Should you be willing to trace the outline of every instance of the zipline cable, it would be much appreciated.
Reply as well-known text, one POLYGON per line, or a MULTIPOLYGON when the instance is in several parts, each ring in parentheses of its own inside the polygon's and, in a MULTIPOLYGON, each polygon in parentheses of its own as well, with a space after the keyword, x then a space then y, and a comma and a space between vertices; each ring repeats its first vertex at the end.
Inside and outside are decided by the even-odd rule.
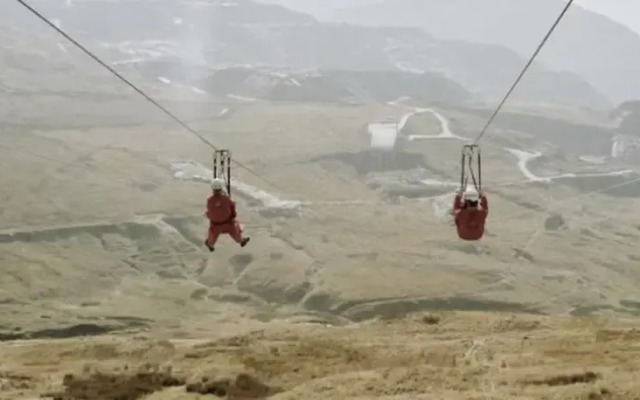
MULTIPOLYGON (((23 149, 24 148, 10 146, 0 143, 0 150, 4 149, 24 154, 36 158, 48 161, 55 162, 59 168, 79 168, 86 171, 87 167, 91 168, 97 171, 106 171, 114 173, 122 182, 133 183, 140 185, 144 184, 148 184, 160 186, 165 182, 155 179, 142 179, 131 176, 131 172, 102 166, 92 165, 78 165, 76 160, 72 162, 59 158, 23 149)), ((368 204, 377 204, 380 202, 372 201, 350 200, 328 200, 324 201, 299 201, 300 205, 313 206, 356 206, 368 204)), ((14 164, 5 163, 0 164, 7 167, 14 164)), ((504 182, 501 184, 514 184, 514 182, 504 182)))
MULTIPOLYGON (((24 0, 15 0, 37 17, 72 43, 86 54, 151 103, 190 133, 214 150, 218 150, 216 146, 170 111, 156 101, 90 51, 68 34, 54 24, 24 0)), ((545 44, 572 4, 575 0, 569 0, 562 11, 532 55, 515 81, 512 85, 487 122, 474 142, 477 144, 480 139, 484 136, 488 128, 522 79, 545 44)), ((244 169, 275 188, 285 191, 279 185, 274 183, 237 160, 232 160, 235 164, 244 169)), ((579 195, 573 198, 580 197, 617 187, 635 183, 636 179, 628 182, 586 193, 579 195)))
POLYGON ((519 75, 493 113, 473 143, 477 144, 494 120, 497 115, 513 92, 543 47, 572 4, 574 0, 569 0, 566 5, 541 42, 522 70, 519 75))
MULTIPOLYGON (((190 133, 194 135, 204 143, 214 150, 218 148, 210 141, 191 127, 177 116, 148 95, 145 92, 119 73, 93 53, 53 23, 24 0, 15 0, 38 18, 55 30, 73 44, 94 60, 151 103, 190 133)), ((252 169, 236 160, 232 160, 236 165, 252 174, 268 184, 279 190, 287 192, 282 187, 266 178, 252 169)))

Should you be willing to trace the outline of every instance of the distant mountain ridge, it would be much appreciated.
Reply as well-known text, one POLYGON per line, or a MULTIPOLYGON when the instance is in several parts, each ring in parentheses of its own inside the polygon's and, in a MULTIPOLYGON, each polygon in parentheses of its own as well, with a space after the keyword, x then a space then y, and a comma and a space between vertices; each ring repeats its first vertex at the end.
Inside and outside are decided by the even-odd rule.
MULTIPOLYGON (((478 101, 494 103, 504 93, 526 61, 508 48, 492 45, 477 45, 459 41, 439 40, 419 29, 397 27, 375 28, 333 23, 320 23, 311 16, 274 5, 264 4, 249 0, 128 0, 54 1, 32 0, 33 5, 116 67, 137 74, 157 84, 160 77, 187 83, 199 82, 218 69, 242 66, 260 69, 304 71, 311 70, 350 71, 403 71, 443 79, 442 88, 451 87, 451 98, 457 98, 455 86, 460 85, 478 101)), ((4 30, 2 48, 11 55, 12 77, 22 73, 20 62, 33 63, 35 57, 47 67, 47 60, 63 60, 73 66, 57 67, 57 72, 69 68, 76 69, 91 63, 54 32, 15 4, 0 3, 0 13, 6 16, 0 23, 13 29, 4 30), (28 40, 27 33, 36 34, 38 39, 18 47, 10 42, 28 40)), ((608 101, 596 90, 576 75, 551 71, 536 63, 514 97, 523 101, 560 103, 588 107, 609 107, 608 101)), ((39 74, 38 79, 47 80, 46 74, 39 74)), ((406 95, 399 86, 397 96, 406 95)))
MULTIPOLYGON (((534 2, 523 0, 382 0, 375 4, 344 8, 335 12, 333 19, 368 26, 396 26, 419 27, 441 39, 495 44, 505 46, 526 57, 532 54, 535 48, 556 19, 566 2, 557 0, 538 0, 534 2)), ((540 62, 555 70, 572 72, 585 79, 614 103, 640 97, 640 39, 640 35, 623 25, 603 15, 585 9, 576 4, 568 12, 539 56, 540 62)))

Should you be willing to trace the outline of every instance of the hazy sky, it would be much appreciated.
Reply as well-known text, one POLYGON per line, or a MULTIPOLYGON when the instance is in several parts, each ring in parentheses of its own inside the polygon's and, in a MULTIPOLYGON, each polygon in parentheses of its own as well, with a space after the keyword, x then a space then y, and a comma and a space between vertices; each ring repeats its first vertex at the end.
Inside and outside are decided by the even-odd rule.
POLYGON ((576 4, 608 16, 611 18, 620 22, 640 33, 640 0, 576 0, 576 4))

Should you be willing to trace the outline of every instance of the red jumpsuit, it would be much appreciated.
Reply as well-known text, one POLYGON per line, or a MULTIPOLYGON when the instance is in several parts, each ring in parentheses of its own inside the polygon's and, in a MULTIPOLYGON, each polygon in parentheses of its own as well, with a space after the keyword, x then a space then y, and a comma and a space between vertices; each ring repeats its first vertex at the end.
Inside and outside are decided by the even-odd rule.
POLYGON ((473 241, 481 239, 484 233, 486 219, 488 215, 488 203, 487 198, 483 195, 480 196, 480 207, 471 207, 465 208, 463 203, 461 194, 457 194, 454 200, 454 206, 453 208, 458 235, 463 240, 473 241))
POLYGON ((210 222, 207 242, 209 246, 213 247, 217 241, 220 234, 229 234, 237 243, 242 244, 243 240, 242 229, 240 225, 236 220, 237 215, 236 212, 235 202, 223 192, 213 194, 207 199, 207 210, 206 215, 210 222))

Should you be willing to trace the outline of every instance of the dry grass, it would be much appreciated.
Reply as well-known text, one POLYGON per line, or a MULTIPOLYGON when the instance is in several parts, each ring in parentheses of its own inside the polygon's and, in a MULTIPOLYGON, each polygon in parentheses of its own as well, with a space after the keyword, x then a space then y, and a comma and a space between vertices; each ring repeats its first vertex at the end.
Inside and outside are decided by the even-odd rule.
MULTIPOLYGON (((363 149, 367 143, 363 128, 369 120, 403 113, 399 108, 381 106, 257 105, 239 106, 227 119, 206 122, 210 139, 233 150, 236 158, 279 185, 277 190, 238 168, 237 177, 279 196, 311 200, 362 200, 365 204, 346 206, 315 204, 300 218, 265 219, 252 204, 239 199, 241 217, 253 239, 243 251, 223 239, 215 254, 204 253, 200 241, 206 225, 191 221, 176 226, 154 217, 140 220, 140 215, 200 216, 208 189, 205 185, 173 179, 169 163, 180 158, 208 163, 210 150, 188 134, 161 124, 88 129, 31 129, 4 137, 3 144, 51 157, 58 161, 1 149, 7 173, 0 175, 4 196, 0 211, 0 228, 31 232, 36 225, 46 231, 16 242, 0 244, 0 313, 3 338, 42 337, 40 341, 11 342, 0 347, 0 397, 14 399, 54 392, 73 400, 81 391, 107 387, 127 398, 131 386, 151 394, 149 399, 196 399, 196 392, 224 392, 239 399, 269 397, 278 400, 307 398, 366 399, 628 399, 639 389, 632 378, 638 362, 636 324, 611 318, 586 319, 454 313, 443 309, 512 309, 531 304, 544 311, 588 313, 606 305, 613 312, 638 313, 637 241, 640 231, 628 224, 626 211, 636 200, 616 200, 600 195, 559 207, 569 224, 568 230, 532 235, 543 226, 547 213, 531 211, 527 202, 543 205, 579 192, 563 186, 517 185, 491 188, 492 209, 486 239, 474 244, 458 242, 452 226, 434 212, 434 206, 451 200, 385 201, 352 166, 333 160, 309 163, 309 158, 363 149), (52 328, 59 337, 70 325, 74 328, 146 331, 145 335, 49 341, 52 328), (330 328, 292 324, 294 318, 346 323, 345 317, 359 320, 378 315, 381 321, 330 328), (64 374, 74 374, 63 388, 64 374), (593 222, 596 213, 608 222, 593 222)), ((453 141, 417 143, 413 150, 425 154, 428 169, 441 169, 455 180, 460 143, 453 141)), ((489 139, 485 144, 487 182, 505 182, 520 177, 513 158, 489 139)), ((378 174, 385 179, 407 180, 417 171, 378 174)))
POLYGON ((573 325, 561 318, 529 317, 484 313, 445 313, 437 315, 416 315, 393 321, 382 321, 340 328, 286 325, 274 322, 258 330, 222 340, 159 342, 149 339, 119 337, 82 341, 73 340, 49 344, 25 343, 3 346, 0 350, 3 362, 2 379, 5 396, 18 399, 48 392, 62 392, 60 399, 74 400, 83 398, 80 393, 97 392, 106 388, 126 399, 137 399, 135 393, 153 393, 148 399, 168 400, 197 398, 196 393, 226 394, 235 399, 259 398, 284 399, 308 398, 381 399, 390 396, 400 399, 444 398, 547 399, 631 399, 640 389, 634 375, 640 364, 634 336, 619 336, 614 340, 597 340, 603 330, 629 332, 640 327, 637 323, 613 319, 593 325, 589 319, 573 319, 573 325), (159 346, 165 350, 162 357, 151 349, 159 346))

